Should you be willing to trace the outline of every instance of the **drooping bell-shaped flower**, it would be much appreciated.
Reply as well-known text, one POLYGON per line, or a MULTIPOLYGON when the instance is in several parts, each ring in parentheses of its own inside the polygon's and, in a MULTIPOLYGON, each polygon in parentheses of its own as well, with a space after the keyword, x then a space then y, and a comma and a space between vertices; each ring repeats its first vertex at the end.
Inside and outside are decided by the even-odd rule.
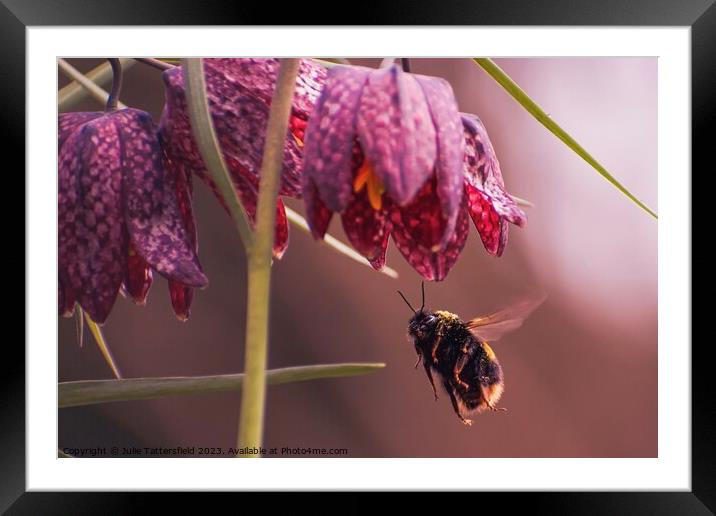
POLYGON ((324 88, 309 121, 305 142, 303 187, 308 221, 315 237, 323 238, 334 212, 340 213, 345 231, 352 245, 378 269, 383 268, 388 239, 391 234, 398 249, 419 274, 430 280, 443 280, 456 261, 466 242, 471 215, 489 252, 500 255, 506 240, 506 221, 524 224, 524 215, 505 192, 498 164, 484 128, 469 116, 460 114, 450 85, 442 79, 406 73, 398 66, 376 69, 342 66, 330 69, 324 88))
MULTIPOLYGON (((95 322, 103 323, 109 314, 120 289, 139 303, 144 302, 152 280, 152 268, 175 284, 188 288, 206 286, 208 282, 201 268, 196 252, 193 218, 181 198, 186 185, 174 174, 167 171, 166 155, 160 145, 156 128, 149 114, 136 109, 122 109, 117 111, 85 113, 66 113, 59 116, 58 146, 59 152, 58 206, 59 250, 59 312, 64 315, 71 315, 77 302, 95 322)), ((187 313, 177 313, 183 318, 187 313)))
MULTIPOLYGON (((212 119, 223 155, 241 202, 252 224, 256 209, 259 175, 270 106, 280 64, 278 59, 233 58, 229 59, 203 59, 207 94, 212 119)), ((166 101, 160 124, 162 139, 172 162, 196 174, 210 186, 223 204, 224 201, 206 170, 200 153, 193 137, 186 102, 183 73, 181 66, 165 71, 166 101)), ((294 95, 284 153, 284 163, 279 194, 291 197, 301 197, 301 172, 304 134, 307 121, 325 80, 326 70, 312 61, 303 59, 300 64, 294 95)), ((274 254, 278 258, 285 252, 288 242, 288 227, 283 202, 279 199, 277 205, 276 231, 274 254)))
POLYGON ((379 270, 384 264, 388 238, 391 233, 399 250, 420 274, 429 279, 443 279, 464 245, 466 233, 463 229, 466 220, 460 209, 464 201, 462 178, 464 146, 463 128, 451 87, 444 79, 406 73, 396 65, 381 69, 342 66, 330 69, 326 83, 307 128, 304 162, 304 194, 308 219, 315 237, 323 238, 333 212, 341 212, 344 229, 352 245, 379 270))

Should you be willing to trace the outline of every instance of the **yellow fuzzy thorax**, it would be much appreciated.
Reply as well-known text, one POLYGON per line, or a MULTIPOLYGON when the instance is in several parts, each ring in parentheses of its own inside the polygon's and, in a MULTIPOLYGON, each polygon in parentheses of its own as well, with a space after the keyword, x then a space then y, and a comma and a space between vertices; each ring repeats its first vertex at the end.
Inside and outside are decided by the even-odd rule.
POLYGON ((447 311, 439 310, 434 312, 437 317, 441 319, 442 322, 447 323, 454 323, 460 321, 459 317, 455 314, 447 311))

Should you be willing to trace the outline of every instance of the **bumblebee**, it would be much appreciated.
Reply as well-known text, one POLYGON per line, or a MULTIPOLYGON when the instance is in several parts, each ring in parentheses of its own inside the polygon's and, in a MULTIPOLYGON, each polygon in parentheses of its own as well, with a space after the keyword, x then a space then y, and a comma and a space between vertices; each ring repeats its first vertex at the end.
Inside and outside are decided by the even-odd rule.
POLYGON ((465 425, 471 425, 473 421, 464 416, 488 410, 507 411, 496 406, 504 390, 504 377, 502 367, 488 342, 496 341, 506 333, 520 327, 525 318, 544 301, 545 295, 538 299, 526 300, 489 315, 475 318, 465 322, 451 312, 440 310, 434 312, 425 309, 424 282, 422 288, 422 307, 416 311, 402 293, 398 292, 414 314, 408 324, 408 332, 413 341, 418 357, 415 368, 422 363, 433 390, 436 402, 439 398, 433 375, 434 371, 450 397, 454 412, 465 425))

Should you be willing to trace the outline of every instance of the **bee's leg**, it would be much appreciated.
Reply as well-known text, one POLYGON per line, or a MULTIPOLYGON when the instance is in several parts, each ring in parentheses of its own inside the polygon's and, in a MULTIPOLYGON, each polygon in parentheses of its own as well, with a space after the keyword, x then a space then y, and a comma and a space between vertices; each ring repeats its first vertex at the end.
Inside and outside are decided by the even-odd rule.
POLYGON ((420 363, 422 359, 422 356, 419 352, 418 354, 418 358, 415 364, 414 368, 417 369, 417 368, 420 363))
POLYGON ((507 408, 499 408, 492 404, 490 400, 490 393, 487 388, 487 387, 481 384, 481 390, 483 399, 488 408, 493 411, 500 411, 507 412, 507 408))
POLYGON ((438 362, 436 355, 439 345, 440 345, 442 336, 440 332, 438 331, 436 335, 436 338, 431 351, 431 356, 433 363, 437 364, 438 362))
POLYGON ((459 376, 462 371, 469 360, 469 356, 466 352, 467 350, 463 347, 463 353, 457 360, 454 367, 453 372, 453 377, 455 382, 460 386, 467 390, 470 386, 465 382, 461 380, 459 376))
POLYGON ((448 384, 446 384, 446 390, 448 391, 452 404, 454 411, 461 421, 467 426, 471 426, 472 420, 464 418, 460 411, 460 409, 456 398, 452 390, 448 384))
POLYGON ((430 366, 426 361, 424 364, 425 370, 428 377, 431 385, 434 392, 434 397, 436 401, 439 399, 436 388, 434 382, 430 366))

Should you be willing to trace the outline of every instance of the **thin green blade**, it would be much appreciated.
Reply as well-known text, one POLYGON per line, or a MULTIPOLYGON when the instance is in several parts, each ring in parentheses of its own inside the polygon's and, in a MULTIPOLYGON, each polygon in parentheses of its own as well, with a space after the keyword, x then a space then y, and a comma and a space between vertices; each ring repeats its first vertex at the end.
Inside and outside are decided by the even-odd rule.
POLYGON ((553 120, 549 116, 546 112, 523 91, 495 62, 488 58, 472 58, 481 67, 523 107, 544 126, 578 155, 581 157, 614 186, 636 204, 656 219, 658 219, 658 215, 630 192, 593 157, 572 137, 553 120))
MULTIPOLYGON (((194 377, 134 378, 115 380, 96 380, 63 382, 58 385, 59 407, 73 407, 108 402, 158 398, 170 396, 202 394, 240 390, 244 379, 244 374, 226 374, 221 375, 194 377)), ((267 384, 272 385, 320 379, 356 376, 375 372, 385 367, 384 363, 343 363, 341 364, 326 364, 292 367, 267 371, 267 384)))

